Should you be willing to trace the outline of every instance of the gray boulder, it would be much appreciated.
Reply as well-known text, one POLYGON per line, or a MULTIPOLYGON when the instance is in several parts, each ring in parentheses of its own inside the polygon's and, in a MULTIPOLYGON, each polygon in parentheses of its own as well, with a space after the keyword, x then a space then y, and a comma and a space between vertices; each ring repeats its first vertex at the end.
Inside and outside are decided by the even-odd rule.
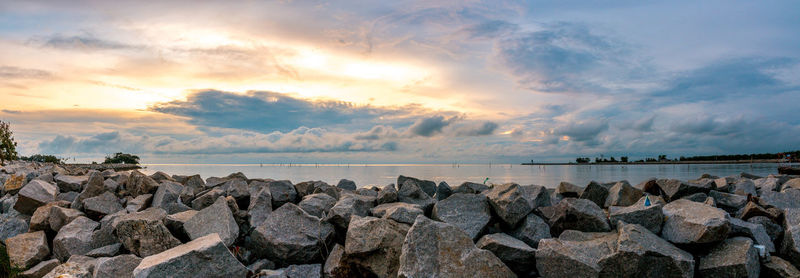
POLYGON ((534 202, 521 186, 515 183, 506 183, 508 184, 495 185, 491 190, 487 191, 486 195, 495 213, 509 226, 513 226, 528 215, 535 207, 534 202))
POLYGON ((753 245, 752 239, 743 237, 735 237, 726 240, 712 248, 707 255, 701 257, 698 261, 698 274, 703 277, 746 277, 755 278, 760 276, 760 265, 758 252, 753 245))
POLYGON ((93 219, 98 220, 107 215, 123 210, 123 208, 120 204, 118 199, 113 193, 109 192, 105 192, 100 195, 83 200, 83 206, 87 216, 93 219))
POLYGON ((568 182, 561 182, 556 188, 554 192, 555 193, 557 197, 562 198, 578 198, 583 190, 583 188, 568 182))
POLYGON ((799 189, 800 189, 800 178, 794 178, 786 181, 782 184, 782 189, 788 188, 799 189))
POLYGON ((551 238, 550 229, 546 222, 535 214, 531 213, 513 230, 511 231, 510 235, 526 243, 526 244, 535 248, 537 247, 541 239, 551 238))
POLYGON ((39 207, 45 204, 56 200, 56 197, 58 193, 58 188, 54 185, 41 180, 33 180, 20 189, 18 197, 13 209, 23 214, 30 215, 39 207))
POLYGON ((286 203, 295 203, 297 197, 297 193, 294 186, 290 181, 286 180, 282 180, 278 181, 272 181, 268 183, 268 185, 272 198, 272 202, 273 208, 278 208, 282 206, 286 203))
POLYGON ((145 257, 153 255, 182 244, 181 242, 173 236, 163 222, 166 217, 166 213, 163 209, 157 208, 150 208, 143 211, 119 216, 112 224, 115 233, 125 248, 140 257, 145 257))
POLYGON ((372 208, 375 206, 375 198, 373 197, 353 194, 344 194, 335 204, 330 210, 328 215, 325 220, 333 224, 339 228, 346 230, 349 224, 351 216, 367 216, 372 208))
POLYGON ((338 182, 337 187, 339 188, 347 190, 351 190, 355 191, 357 188, 355 182, 354 182, 351 180, 346 179, 342 179, 338 182))
POLYGON ((644 193, 643 191, 632 186, 626 181, 621 181, 614 184, 609 190, 608 196, 605 202, 605 207, 617 206, 626 207, 634 204, 642 197, 644 193))
POLYGON ((329 213, 331 209, 337 202, 337 200, 327 194, 321 193, 306 195, 297 205, 306 212, 316 217, 322 218, 329 213))
POLYGON ((693 202, 688 200, 681 199, 669 203, 662 208, 664 214, 666 219, 661 232, 664 239, 677 244, 697 244, 717 242, 725 239, 731 227, 728 215, 725 211, 702 203, 693 202))
POLYGON ((27 270, 23 272, 18 274, 18 277, 23 278, 40 278, 46 275, 61 263, 56 259, 50 259, 52 260, 43 261, 27 270))
POLYGON ((761 201, 765 203, 776 207, 781 209, 794 208, 800 208, 800 189, 789 187, 790 188, 785 188, 780 192, 764 192, 759 196, 761 201))
POLYGON ((197 213, 184 223, 183 227, 190 239, 194 240, 210 234, 217 233, 226 246, 231 246, 239 234, 239 228, 227 203, 225 197, 220 197, 210 206, 205 208, 197 213))
POLYGON ((437 200, 443 200, 453 194, 453 190, 445 181, 441 181, 438 185, 436 189, 436 195, 435 195, 437 200))
POLYGON ((51 209, 54 206, 60 205, 61 206, 67 206, 70 204, 65 201, 59 201, 46 204, 37 208, 36 209, 30 219, 29 227, 30 231, 49 230, 50 228, 49 220, 51 209))
POLYGON ((469 236, 460 229, 450 224, 434 221, 422 216, 418 216, 414 224, 408 232, 403 244, 399 268, 398 277, 512 277, 516 276, 502 261, 489 251, 480 249, 475 246, 469 236))
POLYGON ((130 200, 126 203, 126 210, 130 213, 142 211, 151 205, 153 196, 152 194, 142 194, 130 200))
POLYGON ((747 202, 747 198, 741 195, 735 194, 726 193, 713 190, 708 193, 708 196, 714 198, 716 203, 717 207, 721 208, 727 212, 732 215, 736 215, 737 212, 745 206, 747 202))
POLYGON ((609 194, 609 189, 606 185, 593 181, 591 181, 582 191, 579 198, 589 200, 593 202, 599 206, 597 207, 604 207, 607 198, 609 194))
POLYGON ((544 207, 539 210, 551 228, 551 234, 555 236, 560 234, 566 230, 576 230, 586 232, 601 232, 610 231, 610 226, 603 210, 593 202, 585 199, 566 198, 560 201, 556 206, 544 207))
POLYGON ((72 278, 92 278, 92 271, 89 265, 78 263, 68 262, 59 265, 54 268, 42 278, 63 278, 67 277, 72 278))
POLYGON ((266 220, 252 232, 251 237, 254 250, 260 251, 268 260, 283 262, 290 264, 295 263, 308 263, 320 260, 323 246, 329 246, 333 237, 334 229, 332 224, 322 221, 318 218, 310 215, 294 204, 288 203, 272 212, 266 220))
POLYGON ((252 189, 257 192, 251 192, 248 207, 247 213, 249 217, 249 222, 251 227, 256 227, 260 225, 269 215, 272 211, 272 197, 269 188, 265 186, 260 186, 252 189))
POLYGON ((412 204, 397 202, 399 203, 394 203, 382 204, 375 207, 371 209, 371 213, 373 216, 393 220, 400 223, 413 224, 416 219, 418 215, 424 215, 424 211, 423 211, 421 206, 412 204))
POLYGON ((83 216, 82 215, 61 228, 56 236, 53 240, 53 256, 63 262, 68 260, 72 255, 83 255, 95 248, 92 245, 92 236, 95 229, 99 227, 99 223, 83 216))
POLYGON ((20 269, 27 269, 38 264, 50 255, 50 250, 45 233, 42 231, 20 234, 5 240, 5 247, 7 252, 10 265, 20 269))
POLYGON ((407 224, 400 224, 390 220, 372 217, 360 217, 354 216, 348 229, 345 242, 345 253, 339 263, 342 267, 348 269, 337 273, 348 272, 366 273, 380 277, 393 277, 397 274, 402 247, 405 238, 409 228, 407 224))
POLYGON ((356 189, 354 192, 358 195, 368 196, 377 198, 378 193, 379 189, 378 188, 373 186, 368 186, 370 187, 364 187, 356 189))
POLYGON ((172 214, 192 209, 184 204, 181 199, 180 196, 183 186, 176 182, 170 181, 162 182, 153 196, 152 203, 152 207, 164 209, 168 214, 172 214))
POLYGON ((86 185, 81 192, 72 203, 71 208, 79 210, 83 210, 83 200, 100 195, 105 191, 104 178, 100 172, 92 172, 89 176, 86 185))
POLYGON ((440 201, 433 207, 432 218, 436 220, 451 224, 461 229, 469 235, 473 240, 477 240, 483 233, 491 219, 490 205, 486 196, 479 194, 456 193, 444 200, 440 201))
POLYGON ((20 215, 4 214, 0 214, 0 241, 4 241, 8 238, 27 232, 29 229, 28 223, 25 218, 20 215))
POLYGON ((739 195, 746 196, 749 194, 755 196, 758 194, 754 182, 750 179, 746 178, 742 178, 735 181, 737 182, 732 185, 733 193, 739 195))
POLYGON ((436 201, 429 195, 420 188, 417 183, 412 180, 407 180, 406 183, 401 186, 398 191, 398 201, 406 203, 415 204, 421 206, 425 212, 430 212, 432 208, 436 201))
POLYGON ((777 240, 783 236, 783 227, 777 224, 769 218, 765 216, 755 216, 747 219, 748 222, 761 225, 764 227, 766 232, 770 238, 772 242, 777 242, 777 240))
POLYGON ((125 184, 125 190, 130 194, 135 197, 144 194, 151 194, 155 192, 159 186, 157 182, 148 176, 141 173, 141 172, 135 170, 130 173, 125 184))
POLYGON ((773 177, 767 177, 765 178, 757 179, 753 181, 757 191, 760 196, 761 192, 777 191, 780 191, 782 183, 781 183, 780 179, 773 177))
MULTIPOLYGON (((303 197, 308 195, 313 194, 314 190, 321 187, 329 186, 331 186, 326 183, 322 181, 304 181, 306 182, 301 182, 294 185, 299 198, 303 198, 303 197)), ((252 187, 252 182, 251 185, 252 187)))
POLYGON ((391 203, 396 202, 398 198, 398 192, 395 187, 394 185, 388 185, 381 187, 376 198, 376 203, 380 205, 380 204, 391 203))
POLYGON ((800 272, 797 268, 787 261, 777 256, 770 256, 769 259, 761 264, 760 273, 761 277, 770 278, 800 277, 800 272))
POLYGON ((642 226, 634 224, 623 224, 618 225, 618 235, 615 253, 611 256, 602 259, 600 263, 604 268, 600 276, 617 277, 693 277, 695 266, 694 257, 689 253, 674 246, 642 226))
POLYGON ((783 219, 784 233, 782 242, 780 248, 780 254, 787 260, 796 266, 800 266, 800 209, 796 208, 789 208, 784 210, 783 219))
POLYGON ((615 251, 618 237, 617 233, 587 233, 571 230, 563 233, 557 238, 542 239, 536 252, 535 262, 537 270, 542 277, 599 277, 602 270, 601 259, 611 256, 615 251))
POLYGON ((674 179, 659 179, 655 181, 659 187, 665 194, 664 198, 668 201, 672 201, 687 196, 697 193, 708 193, 708 191, 712 189, 713 183, 697 184, 684 182, 680 180, 674 179))
POLYGON ((50 212, 48 221, 50 225, 51 230, 58 232, 63 226, 80 217, 85 216, 83 212, 73 209, 60 207, 61 206, 52 206, 50 212))
POLYGON ((174 214, 168 215, 163 221, 165 225, 169 230, 175 237, 183 242, 190 241, 190 238, 183 225, 193 217, 199 212, 195 210, 190 210, 188 211, 181 212, 174 214))
POLYGON ((201 210, 206 207, 214 203, 220 196, 224 196, 224 188, 216 187, 211 189, 204 192, 199 193, 199 194, 193 201, 192 199, 191 205, 192 209, 197 210, 201 210))
POLYGON ((479 248, 490 251, 502 261, 513 271, 519 276, 524 277, 534 276, 535 272, 535 249, 523 242, 513 237, 503 233, 497 233, 493 234, 488 234, 480 238, 475 245, 479 248))
POLYGON ((637 224, 646 228, 654 234, 660 234, 664 219, 664 215, 662 210, 663 204, 657 203, 651 201, 651 206, 644 207, 645 197, 642 197, 639 201, 632 205, 625 207, 621 207, 613 206, 609 208, 609 218, 611 223, 615 224, 619 221, 631 224, 637 224))
POLYGON ((82 185, 88 182, 88 176, 74 176, 64 175, 58 174, 60 175, 55 176, 55 181, 61 192, 74 191, 78 191, 78 192, 82 190, 82 185))
POLYGON ((138 264, 133 271, 133 276, 137 278, 153 277, 245 277, 248 272, 247 268, 239 262, 227 248, 217 234, 210 234, 182 245, 177 246, 154 255, 146 257, 138 264))
POLYGON ((133 271, 140 263, 142 259, 134 255, 129 254, 112 257, 104 257, 97 260, 93 273, 93 278, 106 278, 129 277, 133 277, 133 271))
POLYGON ((400 175, 397 180, 398 191, 402 191, 406 181, 411 181, 430 197, 434 197, 436 190, 436 183, 432 181, 426 180, 421 180, 416 178, 400 175))
POLYGON ((766 231, 765 227, 761 225, 752 223, 736 218, 730 218, 729 220, 731 224, 731 229, 727 237, 742 236, 747 237, 753 240, 757 244, 765 246, 766 252, 773 253, 777 251, 772 241, 766 231))
POLYGON ((115 256, 119 253, 122 246, 122 244, 120 243, 115 243, 113 244, 108 245, 98 248, 96 248, 86 253, 85 256, 90 257, 96 258, 103 257, 110 257, 115 256))
POLYGON ((478 183, 469 182, 465 182, 455 187, 452 191, 452 193, 461 193, 478 194, 490 189, 487 185, 478 183))

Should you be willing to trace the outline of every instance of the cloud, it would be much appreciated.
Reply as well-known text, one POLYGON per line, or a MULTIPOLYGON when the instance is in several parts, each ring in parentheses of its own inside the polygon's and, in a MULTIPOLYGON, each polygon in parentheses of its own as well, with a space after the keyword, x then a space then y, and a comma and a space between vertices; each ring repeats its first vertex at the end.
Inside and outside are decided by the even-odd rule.
POLYGON ((555 134, 560 135, 568 136, 570 141, 585 142, 595 140, 600 133, 607 130, 609 128, 608 121, 604 120, 584 120, 586 121, 570 122, 563 126, 556 128, 555 134))
POLYGON ((6 79, 43 79, 50 78, 54 75, 50 72, 38 69, 22 68, 10 66, 0 66, 0 77, 6 79))
POLYGON ((454 127, 453 133, 457 136, 478 136, 491 135, 499 126, 497 123, 489 121, 485 121, 483 122, 477 122, 465 124, 454 127))
POLYGON ((491 20, 472 25, 465 27, 456 33, 463 34, 468 38, 473 39, 490 39, 513 32, 519 29, 519 25, 500 20, 491 20))
POLYGON ((446 118, 440 115, 424 118, 418 120, 412 125, 408 128, 408 132, 412 135, 427 137, 431 137, 432 136, 442 132, 442 129, 450 124, 457 119, 456 117, 446 118))
POLYGON ((56 34, 48 37, 44 37, 34 38, 33 41, 39 42, 42 46, 59 49, 72 50, 113 50, 137 48, 139 47, 109 40, 99 39, 91 35, 87 35, 65 36, 60 34, 56 34))
POLYGON ((49 141, 44 141, 39 143, 39 148, 40 152, 48 154, 59 154, 68 152, 89 153, 93 153, 102 150, 108 150, 119 146, 120 140, 120 133, 116 131, 111 131, 113 132, 102 133, 87 137, 80 138, 75 136, 67 136, 59 135, 49 141))
POLYGON ((362 140, 376 140, 390 138, 395 138, 400 137, 400 133, 393 128, 388 126, 378 125, 372 128, 366 132, 356 134, 355 139, 362 140))

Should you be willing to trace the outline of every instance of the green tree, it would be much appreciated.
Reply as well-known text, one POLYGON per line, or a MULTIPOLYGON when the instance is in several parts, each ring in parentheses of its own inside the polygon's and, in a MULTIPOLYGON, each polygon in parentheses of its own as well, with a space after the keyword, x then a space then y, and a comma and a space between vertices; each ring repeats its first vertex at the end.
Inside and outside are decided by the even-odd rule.
POLYGON ((105 161, 102 163, 111 164, 123 163, 126 164, 139 164, 139 157, 135 155, 118 152, 119 153, 115 153, 113 157, 106 156, 105 161))
POLYGON ((9 123, 0 120, 0 164, 4 164, 6 160, 16 160, 18 155, 16 149, 17 144, 14 140, 13 136, 13 132, 11 131, 9 123))

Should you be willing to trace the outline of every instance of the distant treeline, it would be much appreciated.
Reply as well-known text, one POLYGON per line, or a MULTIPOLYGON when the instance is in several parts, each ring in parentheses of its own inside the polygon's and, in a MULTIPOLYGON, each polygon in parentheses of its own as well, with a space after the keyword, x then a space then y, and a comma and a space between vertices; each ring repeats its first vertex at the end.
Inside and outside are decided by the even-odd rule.
MULTIPOLYGON (((632 162, 655 162, 678 161, 733 161, 752 160, 779 159, 786 159, 788 154, 791 161, 800 161, 800 149, 799 151, 795 151, 779 153, 744 154, 728 155, 718 155, 696 156, 687 157, 681 156, 676 159, 667 158, 667 155, 660 155, 656 158, 647 158, 634 161, 632 162)), ((629 158, 627 156, 623 156, 618 160, 613 157, 606 158, 601 156, 602 157, 595 157, 593 163, 625 163, 629 162, 629 158)), ((593 161, 588 157, 577 157, 574 162, 581 164, 590 163, 593 161)))

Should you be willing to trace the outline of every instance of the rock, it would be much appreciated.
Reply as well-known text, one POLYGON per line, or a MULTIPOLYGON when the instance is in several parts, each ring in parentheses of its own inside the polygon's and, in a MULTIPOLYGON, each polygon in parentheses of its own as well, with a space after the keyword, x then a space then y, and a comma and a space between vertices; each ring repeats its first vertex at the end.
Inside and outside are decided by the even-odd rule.
POLYGON ((464 182, 452 190, 452 193, 460 193, 479 194, 485 191, 490 189, 489 187, 484 184, 469 182, 464 182))
POLYGON ((65 192, 70 191, 75 191, 80 192, 82 189, 82 185, 88 182, 88 176, 74 176, 64 175, 58 174, 60 175, 55 176, 55 181, 61 192, 65 192))
POLYGON ((4 214, 0 214, 0 241, 4 241, 8 238, 27 232, 29 228, 27 221, 19 215, 4 214))
POLYGON ((104 190, 107 191, 114 193, 116 193, 118 190, 120 186, 118 182, 117 182, 112 179, 107 179, 103 181, 104 190))
MULTIPOLYGON (((495 185, 491 190, 487 191, 488 200, 495 213, 508 225, 513 226, 530 213, 535 208, 533 201, 528 194, 525 193, 523 188, 517 184, 513 183, 509 183, 501 185, 495 185)), ((472 237, 477 236, 477 234, 471 234, 472 237)))
POLYGON ((239 172, 235 173, 233 173, 228 175, 228 176, 220 178, 221 177, 210 177, 206 179, 205 184, 205 188, 211 188, 219 186, 231 180, 237 179, 242 180, 248 180, 248 179, 243 173, 239 172))
POLYGON ((782 254, 784 258, 796 266, 800 265, 800 209, 796 208, 789 208, 784 210, 783 218, 784 234, 780 249, 780 254, 782 254))
MULTIPOLYGON (((323 277, 338 277, 335 275, 339 275, 344 277, 353 276, 357 275, 350 275, 349 270, 346 265, 343 265, 343 258, 345 254, 343 245, 336 244, 332 249, 323 266, 323 277)), ((366 276, 366 275, 359 273, 358 272, 357 276, 366 276)))
POLYGON ((749 238, 739 237, 736 237, 725 240, 720 244, 713 247, 706 256, 701 257, 698 261, 698 275, 705 277, 759 277, 760 271, 760 265, 758 251, 754 248, 753 243, 749 238))
POLYGON ((159 186, 157 182, 148 176, 141 173, 141 172, 134 170, 130 174, 126 183, 125 184, 125 190, 133 196, 135 197, 144 194, 151 194, 155 192, 159 186))
POLYGON ((432 181, 426 180, 421 180, 416 178, 400 175, 397 180, 398 191, 402 191, 406 181, 411 181, 425 193, 430 197, 434 197, 436 190, 436 183, 432 181))
POLYGON ((737 177, 731 176, 727 176, 729 177, 724 177, 715 179, 714 183, 716 190, 723 192, 729 193, 733 192, 732 187, 731 185, 736 182, 737 177))
POLYGON ((751 223, 758 224, 762 225, 765 229, 771 241, 775 242, 782 237, 783 233, 783 227, 777 224, 769 218, 764 216, 756 216, 748 219, 747 221, 751 223))
POLYGON ((258 273, 260 270, 267 269, 267 270, 276 268, 274 262, 270 261, 266 259, 260 259, 247 266, 248 270, 254 273, 258 273))
POLYGON ((760 272, 761 277, 770 278, 798 277, 800 277, 800 271, 787 261, 779 257, 775 256, 771 256, 767 262, 762 262, 760 272))
POLYGON ((306 196, 299 202, 298 206, 302 209, 309 214, 317 217, 322 218, 329 213, 330 209, 337 203, 337 200, 330 196, 326 194, 322 193, 318 193, 312 194, 306 196))
POLYGON ((609 189, 609 193, 605 203, 605 207, 617 206, 626 207, 634 204, 644 195, 643 191, 632 186, 626 181, 621 181, 616 183, 609 189))
POLYGON ((44 181, 38 180, 33 180, 20 189, 18 195, 18 199, 14 205, 14 209, 23 214, 30 215, 39 207, 45 204, 56 200, 56 197, 58 193, 58 188, 54 185, 44 181))
POLYGON ((489 203, 486 196, 477 194, 457 193, 435 204, 432 214, 433 219, 448 223, 460 228, 468 234, 473 240, 477 240, 484 231, 491 218, 491 213, 489 203))
POLYGON ((20 234, 5 240, 6 249, 8 253, 9 261, 12 266, 22 269, 27 269, 38 264, 43 260, 48 257, 50 250, 45 233, 42 231, 20 234))
POLYGON ((128 277, 133 277, 133 271, 140 263, 142 259, 134 255, 129 254, 112 257, 99 258, 94 269, 93 274, 93 278, 105 278, 128 277))
POLYGON ((758 194, 754 182, 750 179, 746 178, 742 178, 738 180, 733 185, 733 193, 739 195, 746 196, 749 194, 755 196, 759 195, 758 194))
POLYGON ((49 230, 50 228, 49 219, 50 215, 51 207, 61 204, 66 206, 70 203, 63 201, 57 202, 52 202, 39 207, 36 209, 31 217, 29 225, 29 231, 49 230))
POLYGON ((206 187, 205 180, 204 182, 200 175, 194 175, 186 178, 185 181, 181 182, 185 187, 190 188, 193 190, 193 194, 196 194, 205 189, 206 187))
POLYGON ((698 192, 700 193, 695 193, 690 195, 681 197, 680 199, 688 200, 690 201, 702 203, 706 203, 709 197, 708 196, 706 193, 698 192))
POLYGON ((266 220, 252 232, 251 237, 254 250, 260 251, 268 259, 289 264, 298 263, 309 263, 319 261, 322 256, 323 245, 330 246, 334 231, 333 225, 308 214, 294 204, 288 203, 272 212, 266 220))
POLYGON ((197 210, 201 210, 206 207, 209 206, 220 197, 224 195, 224 190, 218 187, 209 190, 203 193, 201 193, 193 200, 192 200, 191 204, 192 209, 197 210))
POLYGON ((400 223, 413 224, 417 216, 424 215, 424 211, 422 209, 419 205, 410 204, 406 203, 389 203, 380 205, 371 209, 371 213, 373 216, 393 220, 400 223))
POLYGON ((425 212, 429 212, 432 208, 436 201, 423 191, 415 182, 411 180, 407 180, 405 185, 401 186, 398 192, 398 201, 406 203, 415 204, 421 206, 425 212))
POLYGON ((121 246, 123 246, 119 243, 116 243, 108 245, 98 248, 94 249, 84 254, 88 257, 98 258, 99 257, 111 257, 116 255, 119 254, 121 246))
POLYGON ((783 189, 787 188, 800 189, 800 178, 793 178, 783 183, 782 186, 783 189))
POLYGON ((224 197, 221 197, 210 206, 200 211, 184 223, 183 227, 189 236, 190 239, 194 240, 213 233, 217 233, 226 246, 231 246, 239 234, 239 228, 227 203, 224 197))
POLYGON ((562 182, 555 188, 555 193, 558 197, 563 198, 578 198, 583 190, 583 188, 568 182, 562 182))
POLYGON ((762 192, 776 191, 780 191, 782 183, 781 184, 780 179, 772 177, 767 177, 765 178, 758 179, 753 181, 759 196, 762 192))
POLYGON ((776 222, 779 222, 782 213, 782 209, 774 208, 766 209, 760 206, 754 202, 748 202, 739 212, 738 217, 744 220, 748 220, 752 217, 759 216, 763 216, 767 217, 776 222))
POLYGON ((152 194, 142 194, 127 202, 126 206, 126 210, 131 213, 137 212, 141 211, 150 206, 153 196, 152 194))
POLYGON ((50 225, 50 229, 57 232, 64 226, 68 224, 72 221, 80 217, 85 216, 83 212, 73 209, 67 208, 63 208, 59 206, 52 206, 51 209, 48 221, 50 225))
POLYGON ((622 207, 613 206, 609 208, 609 218, 611 223, 615 224, 619 221, 631 224, 637 224, 646 228, 654 234, 660 234, 664 219, 664 215, 662 211, 663 204, 651 201, 651 205, 647 207, 644 206, 645 197, 642 197, 638 202, 630 206, 622 207))
POLYGON ((761 200, 766 203, 781 209, 794 208, 800 208, 800 189, 792 188, 793 187, 785 188, 780 192, 764 192, 759 196, 761 200))
POLYGON ((353 194, 344 194, 330 210, 328 215, 325 220, 333 224, 339 228, 346 230, 349 224, 351 216, 367 216, 372 208, 374 207, 375 199, 374 197, 365 196, 353 194))
POLYGON ((735 194, 726 193, 713 190, 709 192, 709 197, 713 197, 717 205, 717 206, 732 215, 736 215, 737 212, 745 206, 747 202, 747 198, 741 195, 735 194))
POLYGON ((25 184, 25 176, 23 175, 11 175, 5 182, 3 186, 3 192, 9 194, 16 194, 25 184))
POLYGON ((331 186, 326 183, 322 181, 305 181, 307 182, 302 182, 294 185, 299 198, 303 198, 303 197, 314 193, 314 190, 321 187, 329 186, 331 186))
POLYGON ((217 234, 210 234, 182 245, 177 246, 154 255, 146 257, 138 264, 133 271, 133 275, 138 278, 151 277, 245 277, 248 271, 246 267, 239 262, 227 248, 217 234))
POLYGON ((243 180, 237 179, 229 181, 222 185, 222 189, 224 190, 224 195, 234 198, 235 202, 239 208, 243 209, 248 208, 251 197, 250 188, 247 182, 243 180))
POLYGON ((165 173, 161 171, 158 171, 150 176, 152 179, 159 183, 166 181, 175 181, 172 177, 165 173))
POLYGON ((321 264, 307 264, 305 265, 291 265, 285 268, 277 270, 263 270, 257 274, 257 277, 270 278, 321 278, 322 266, 321 264))
POLYGON ((249 223, 251 227, 256 227, 260 225, 269 215, 272 211, 272 198, 269 187, 263 187, 256 193, 250 195, 250 201, 248 205, 248 209, 247 213, 249 217, 249 223))
POLYGON ((609 188, 605 187, 604 185, 594 181, 591 181, 582 191, 579 198, 589 200, 593 202, 599 206, 597 207, 604 207, 607 198, 609 194, 609 188))
POLYGON ((337 187, 339 188, 349 190, 353 190, 353 191, 357 189, 355 182, 354 182, 351 180, 346 179, 342 179, 338 182, 337 187))
POLYGON ((168 215, 164 220, 164 224, 170 231, 174 236, 183 242, 189 241, 190 238, 183 225, 199 212, 195 210, 190 210, 188 211, 181 212, 174 214, 168 215))
POLYGON ((662 237, 671 242, 678 244, 697 244, 717 242, 724 240, 731 229, 728 214, 723 210, 700 203, 681 199, 669 203, 662 208, 663 212, 666 217, 662 230, 662 237))
MULTIPOLYGON (((340 264, 344 265, 349 270, 346 272, 353 272, 368 273, 377 277, 394 277, 397 273, 399 265, 399 259, 401 252, 403 243, 409 228, 408 225, 398 223, 390 220, 372 217, 360 217, 354 216, 348 228, 345 243, 345 254, 340 264)), ((337 274, 345 274, 340 272, 337 274)))
POLYGON ((153 255, 174 247, 180 245, 180 241, 172 235, 163 223, 163 221, 166 217, 166 213, 163 209, 157 208, 150 208, 143 211, 119 216, 114 222, 113 226, 115 233, 125 248, 140 257, 145 257, 153 255))
POLYGON ((757 244, 765 246, 766 252, 773 253, 777 251, 772 241, 766 231, 765 227, 761 225, 752 223, 736 218, 730 218, 729 220, 731 224, 731 229, 727 237, 742 236, 747 237, 753 240, 757 244))
POLYGON ((604 232, 610 230, 610 226, 602 209, 593 202, 585 199, 567 198, 562 200, 555 206, 540 208, 540 211, 551 228, 551 234, 555 236, 560 234, 565 230, 576 230, 586 232, 604 232))
POLYGON ((535 248, 537 247, 541 239, 551 238, 550 229, 546 222, 535 214, 531 213, 513 230, 511 231, 510 235, 526 243, 526 244, 535 248))
POLYGON ((18 274, 18 278, 40 278, 44 276, 58 266, 61 263, 56 259, 52 259, 45 261, 41 262, 35 266, 23 272, 18 274))
POLYGON ((661 190, 666 194, 664 197, 667 201, 671 201, 676 200, 682 197, 691 195, 697 193, 707 193, 712 187, 712 183, 700 184, 687 183, 676 179, 657 179, 656 182, 661 190))
POLYGON ((87 265, 80 264, 67 262, 59 265, 54 268, 48 273, 42 278, 92 278, 92 272, 87 265))
POLYGON ((531 203, 534 208, 550 206, 552 205, 550 196, 551 196, 550 192, 544 186, 534 185, 524 185, 520 187, 524 190, 522 191, 527 198, 531 203))
POLYGON ((615 251, 618 237, 617 233, 587 233, 572 230, 564 232, 559 238, 542 239, 536 252, 535 262, 537 270, 542 277, 599 277, 603 268, 601 265, 601 259, 612 255, 615 251))
POLYGON ((100 224, 83 216, 79 216, 68 224, 64 225, 53 240, 53 256, 62 261, 66 261, 73 255, 83 255, 94 249, 92 245, 92 236, 94 231, 100 224))
POLYGON ((381 187, 376 198, 376 202, 379 206, 381 204, 397 202, 398 197, 398 193, 394 185, 388 185, 381 187))
POLYGON ((453 191, 451 187, 445 181, 441 181, 436 188, 436 192, 435 196, 437 200, 443 200, 453 194, 453 191))
POLYGON ((272 202, 273 208, 277 208, 281 206, 286 203, 294 203, 297 198, 297 193, 294 187, 290 181, 284 180, 279 181, 273 181, 268 183, 270 192, 272 197, 272 202))
POLYGON ((377 198, 378 192, 379 189, 375 187, 366 187, 362 188, 359 188, 355 190, 355 194, 365 196, 373 197, 377 198))
POLYGON ((695 262, 692 255, 674 246, 642 226, 634 224, 618 223, 618 236, 616 246, 616 252, 610 257, 603 258, 600 263, 604 268, 600 276, 619 277, 693 277, 695 262))
POLYGON ((331 186, 325 183, 323 183, 313 190, 312 194, 320 193, 324 193, 329 195, 329 196, 333 197, 338 200, 339 198, 339 189, 333 186, 331 186))
POLYGON ((519 276, 525 277, 532 276, 535 271, 535 249, 523 242, 513 237, 503 233, 496 233, 483 236, 476 244, 478 248, 490 251, 519 276))
POLYGON ((153 196, 152 203, 152 207, 156 207, 164 209, 168 214, 172 214, 189 210, 191 209, 182 202, 180 196, 183 187, 181 184, 171 181, 168 181, 161 183, 153 196))
POLYGON ((70 208, 79 210, 83 210, 83 201, 86 199, 97 196, 101 194, 105 191, 104 179, 101 173, 97 172, 92 172, 89 176, 85 187, 78 196, 74 199, 70 208))
POLYGON ((123 208, 120 204, 118 199, 113 193, 109 192, 105 192, 98 196, 92 197, 84 200, 83 203, 84 210, 86 211, 87 216, 93 219, 98 220, 106 215, 111 214, 123 210, 123 208))
POLYGON ((458 228, 452 225, 431 220, 423 216, 418 216, 414 224, 409 230, 402 247, 398 277, 516 277, 513 273, 502 261, 489 251, 480 249, 475 246, 469 236, 458 228))

